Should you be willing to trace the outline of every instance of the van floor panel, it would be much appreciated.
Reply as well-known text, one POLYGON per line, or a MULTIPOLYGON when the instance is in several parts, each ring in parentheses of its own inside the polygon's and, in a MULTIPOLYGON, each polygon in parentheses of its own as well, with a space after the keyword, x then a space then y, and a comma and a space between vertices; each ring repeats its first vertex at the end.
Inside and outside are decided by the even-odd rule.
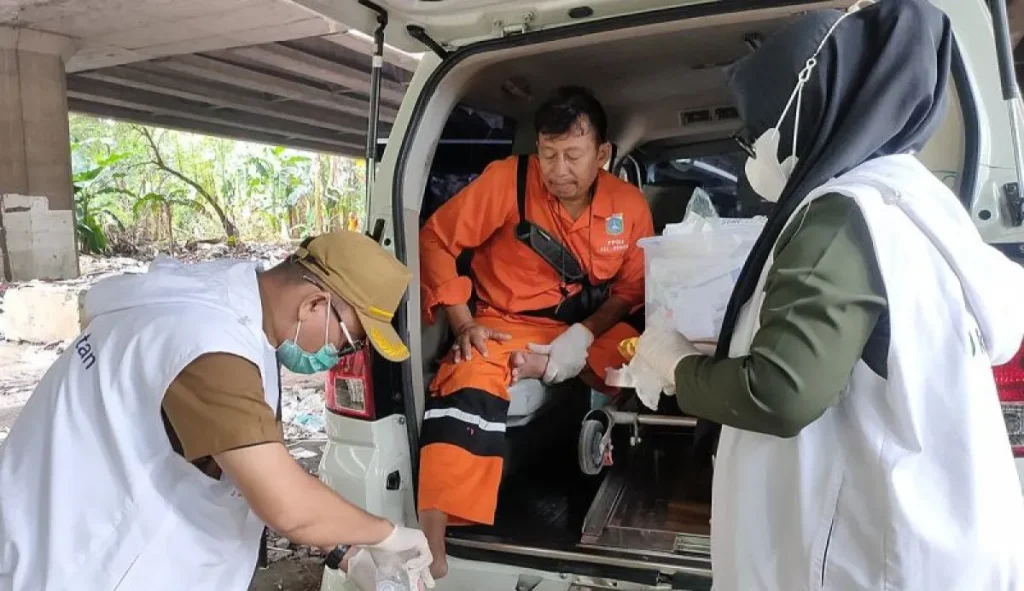
POLYGON ((616 432, 616 465, 602 475, 592 477, 581 474, 574 446, 566 447, 565 442, 529 453, 531 460, 524 463, 503 482, 494 526, 449 527, 448 537, 483 542, 497 542, 552 549, 587 548, 635 553, 647 552, 684 557, 691 555, 706 557, 710 517, 710 467, 700 470, 690 451, 691 432, 646 432, 644 443, 634 449, 628 446, 628 433, 624 429, 616 432))
POLYGON ((691 454, 688 436, 668 432, 649 437, 643 445, 632 451, 628 460, 612 470, 594 503, 584 528, 583 542, 588 545, 622 548, 641 548, 645 550, 676 553, 694 551, 694 547, 704 547, 703 541, 710 533, 710 469, 701 469, 691 454))

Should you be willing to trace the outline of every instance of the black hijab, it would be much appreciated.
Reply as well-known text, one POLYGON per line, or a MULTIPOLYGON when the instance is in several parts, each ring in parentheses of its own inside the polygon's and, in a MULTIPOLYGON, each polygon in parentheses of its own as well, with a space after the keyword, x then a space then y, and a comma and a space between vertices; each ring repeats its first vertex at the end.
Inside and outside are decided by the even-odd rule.
MULTIPOLYGON (((786 223, 813 189, 875 157, 919 151, 944 118, 953 37, 948 17, 926 0, 881 0, 845 18, 825 42, 816 66, 803 90, 797 146, 799 162, 746 261, 730 299, 722 327, 716 357, 727 358, 740 309, 754 293, 763 268, 786 223)), ((756 51, 737 62, 728 72, 730 88, 750 139, 755 139, 777 123, 805 65, 842 12, 834 10, 818 10, 803 15, 764 42, 756 51)), ((795 103, 780 130, 781 159, 791 152, 795 103)))

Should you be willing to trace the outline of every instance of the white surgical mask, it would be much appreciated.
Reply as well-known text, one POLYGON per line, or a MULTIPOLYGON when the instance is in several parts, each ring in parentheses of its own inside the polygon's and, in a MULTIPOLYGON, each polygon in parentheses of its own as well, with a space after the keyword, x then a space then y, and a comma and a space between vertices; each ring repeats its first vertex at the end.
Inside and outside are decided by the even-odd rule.
POLYGON ((799 161, 797 154, 797 139, 799 135, 800 115, 802 100, 802 92, 818 62, 818 57, 826 42, 845 18, 869 4, 873 4, 875 0, 861 0, 849 8, 831 27, 799 74, 797 84, 787 101, 786 105, 775 126, 764 132, 752 145, 753 155, 748 158, 745 164, 745 173, 748 181, 755 192, 767 201, 774 202, 778 201, 799 161), (791 150, 786 158, 780 160, 781 128, 795 102, 795 111, 791 150))

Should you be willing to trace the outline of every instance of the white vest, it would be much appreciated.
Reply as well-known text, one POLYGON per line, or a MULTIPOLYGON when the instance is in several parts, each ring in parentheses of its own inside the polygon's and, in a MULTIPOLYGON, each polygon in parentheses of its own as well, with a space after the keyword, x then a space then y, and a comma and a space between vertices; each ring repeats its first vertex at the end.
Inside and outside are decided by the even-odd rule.
POLYGON ((172 450, 161 419, 161 401, 171 381, 191 361, 209 352, 227 352, 246 358, 261 370, 267 403, 276 409, 279 394, 276 358, 262 330, 262 314, 254 263, 227 261, 188 266, 166 259, 154 263, 146 275, 117 277, 97 284, 87 296, 88 327, 47 372, 22 412, 0 454, 0 591, 245 591, 254 572, 263 525, 230 481, 210 479, 172 450))
MULTIPOLYGON (((887 296, 891 327, 887 381, 877 376, 862 362, 856 364, 843 400, 791 440, 723 427, 715 465, 712 508, 712 557, 715 591, 1016 591, 1024 588, 1024 506, 990 366, 1009 360, 1024 337, 1024 271, 982 241, 966 212, 950 191, 911 155, 873 160, 811 193, 807 202, 830 192, 854 198, 867 221, 887 296)), ((731 357, 745 356, 758 326, 770 258, 753 297, 742 310, 732 342, 731 357)))

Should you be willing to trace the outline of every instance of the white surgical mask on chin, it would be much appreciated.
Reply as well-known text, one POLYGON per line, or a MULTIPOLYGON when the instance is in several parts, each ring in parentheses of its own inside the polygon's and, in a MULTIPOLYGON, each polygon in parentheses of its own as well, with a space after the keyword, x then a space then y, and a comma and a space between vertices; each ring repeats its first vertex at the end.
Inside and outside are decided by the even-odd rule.
POLYGON ((792 154, 783 161, 779 163, 778 155, 781 135, 777 128, 771 128, 759 137, 753 144, 754 156, 748 158, 745 165, 745 173, 748 181, 754 191, 765 200, 772 202, 778 201, 798 161, 796 155, 792 154))
POLYGON ((754 155, 748 158, 745 164, 745 174, 752 189, 764 199, 773 203, 778 201, 799 161, 797 155, 797 140, 799 133, 802 92, 817 63, 817 59, 825 43, 844 19, 865 6, 872 4, 874 0, 861 0, 853 5, 835 22, 822 40, 814 53, 808 60, 798 76, 798 81, 776 125, 766 131, 754 142, 752 147, 754 155), (792 146, 789 156, 780 161, 779 148, 781 137, 780 129, 795 101, 796 104, 792 146))

